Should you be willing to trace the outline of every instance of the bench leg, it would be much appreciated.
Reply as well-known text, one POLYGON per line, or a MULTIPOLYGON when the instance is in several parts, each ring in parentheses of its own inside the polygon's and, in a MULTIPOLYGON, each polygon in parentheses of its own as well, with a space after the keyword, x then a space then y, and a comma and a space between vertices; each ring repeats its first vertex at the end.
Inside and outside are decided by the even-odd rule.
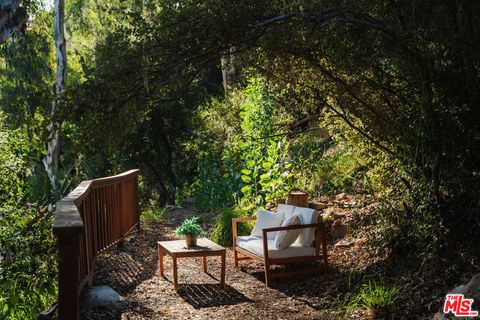
POLYGON ((205 256, 201 258, 203 259, 203 270, 206 274, 207 272, 207 257, 205 256))
POLYGON ((326 269, 328 266, 327 248, 327 244, 326 239, 325 232, 323 232, 322 239, 322 253, 325 266, 326 269))
POLYGON ((265 286, 268 287, 269 287, 270 277, 270 265, 268 261, 266 259, 265 264, 265 286))
POLYGON ((237 269, 239 267, 238 260, 238 251, 237 253, 236 248, 234 245, 233 249, 234 253, 234 265, 237 269))

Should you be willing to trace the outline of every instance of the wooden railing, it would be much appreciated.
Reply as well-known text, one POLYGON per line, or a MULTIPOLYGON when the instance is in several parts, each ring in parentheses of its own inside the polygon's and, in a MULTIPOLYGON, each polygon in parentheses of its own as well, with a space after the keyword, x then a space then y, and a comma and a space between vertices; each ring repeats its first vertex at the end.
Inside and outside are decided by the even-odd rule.
POLYGON ((137 186, 138 170, 131 170, 119 175, 82 182, 67 196, 56 203, 56 215, 53 227, 53 232, 57 238, 59 256, 58 267, 58 316, 60 320, 74 320, 79 319, 79 294, 86 285, 90 285, 93 277, 95 257, 100 252, 120 241, 139 221, 137 186))

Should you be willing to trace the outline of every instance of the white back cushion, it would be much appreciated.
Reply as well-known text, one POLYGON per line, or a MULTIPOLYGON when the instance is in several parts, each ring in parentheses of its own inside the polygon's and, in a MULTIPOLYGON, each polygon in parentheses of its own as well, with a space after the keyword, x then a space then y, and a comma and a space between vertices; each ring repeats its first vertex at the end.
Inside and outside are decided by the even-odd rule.
MULTIPOLYGON (((286 230, 278 231, 275 238, 275 249, 280 250, 287 248, 295 242, 299 235, 302 229, 294 229, 292 230, 286 230)), ((300 225, 301 223, 300 219, 297 215, 293 215, 286 219, 285 219, 281 226, 283 227, 285 226, 300 225)))
POLYGON ((296 207, 291 205, 283 204, 279 204, 277 209, 277 213, 283 213, 283 219, 285 220, 293 216, 294 211, 296 207))
MULTIPOLYGON (((257 217, 256 222, 254 228, 251 233, 251 236, 259 237, 263 237, 262 229, 269 228, 279 227, 281 225, 283 218, 283 213, 277 213, 266 210, 259 209, 257 213, 257 217)), ((274 239, 277 232, 270 232, 266 234, 268 239, 274 239)))
MULTIPOLYGON (((315 214, 315 210, 310 208, 299 207, 295 207, 294 214, 299 216, 300 220, 301 220, 301 224, 307 224, 316 223, 318 218, 318 214, 315 214)), ((301 230, 301 232, 297 240, 298 243, 305 247, 310 247, 313 243, 315 232, 315 228, 306 228, 301 230)))

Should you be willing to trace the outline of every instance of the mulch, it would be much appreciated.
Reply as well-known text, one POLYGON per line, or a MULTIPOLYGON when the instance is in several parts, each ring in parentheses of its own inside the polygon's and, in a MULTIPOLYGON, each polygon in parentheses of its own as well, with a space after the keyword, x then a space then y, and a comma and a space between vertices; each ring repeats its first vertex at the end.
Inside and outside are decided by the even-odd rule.
MULTIPOLYGON (((174 290, 172 282, 172 260, 168 256, 164 259, 165 267, 165 278, 159 276, 156 241, 178 239, 173 230, 186 216, 197 215, 207 216, 201 221, 214 221, 212 214, 197 212, 189 209, 175 208, 169 210, 167 218, 159 224, 151 225, 142 222, 140 230, 136 230, 127 238, 122 246, 114 247, 97 258, 93 285, 109 285, 126 299, 115 307, 95 308, 80 311, 83 320, 96 319, 243 319, 368 319, 373 317, 365 311, 359 308, 346 312, 341 306, 341 302, 347 299, 352 290, 361 280, 380 271, 382 261, 371 257, 365 248, 366 239, 349 234, 342 240, 329 240, 328 252, 329 256, 329 268, 319 275, 303 275, 293 278, 274 279, 270 288, 266 288, 263 281, 263 267, 257 263, 243 260, 239 269, 234 268, 232 251, 227 249, 226 287, 222 289, 219 283, 220 267, 220 258, 211 256, 208 260, 209 275, 202 272, 201 258, 179 259, 178 270, 180 287, 178 291, 174 290), (340 241, 344 241, 342 245, 334 245, 340 241)), ((344 219, 348 220, 355 214, 354 209, 341 209, 350 210, 344 219)), ((207 230, 211 230, 212 224, 206 223, 203 227, 207 230)), ((302 265, 291 268, 305 267, 302 265)))

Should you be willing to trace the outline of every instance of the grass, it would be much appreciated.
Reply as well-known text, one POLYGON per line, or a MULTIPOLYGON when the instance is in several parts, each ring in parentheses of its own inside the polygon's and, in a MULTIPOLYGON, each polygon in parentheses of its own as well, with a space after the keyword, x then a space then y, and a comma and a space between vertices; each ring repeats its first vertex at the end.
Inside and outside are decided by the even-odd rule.
MULTIPOLYGON (((226 246, 231 246, 232 244, 233 233, 232 232, 232 218, 245 217, 246 215, 236 209, 230 208, 224 208, 219 212, 217 217, 215 226, 213 231, 211 235, 211 240, 221 245, 226 246)), ((237 223, 237 230, 239 235, 245 235, 250 233, 252 228, 252 224, 248 222, 244 223, 237 223)))
POLYGON ((349 300, 347 304, 349 308, 361 308, 365 309, 371 313, 375 315, 382 315, 386 313, 392 309, 398 296, 399 289, 396 287, 387 288, 384 284, 380 284, 375 281, 369 281, 368 283, 364 283, 361 287, 358 293, 349 300))
POLYGON ((149 206, 142 210, 141 219, 147 224, 156 224, 160 222, 165 219, 167 210, 166 207, 154 206, 149 206))

